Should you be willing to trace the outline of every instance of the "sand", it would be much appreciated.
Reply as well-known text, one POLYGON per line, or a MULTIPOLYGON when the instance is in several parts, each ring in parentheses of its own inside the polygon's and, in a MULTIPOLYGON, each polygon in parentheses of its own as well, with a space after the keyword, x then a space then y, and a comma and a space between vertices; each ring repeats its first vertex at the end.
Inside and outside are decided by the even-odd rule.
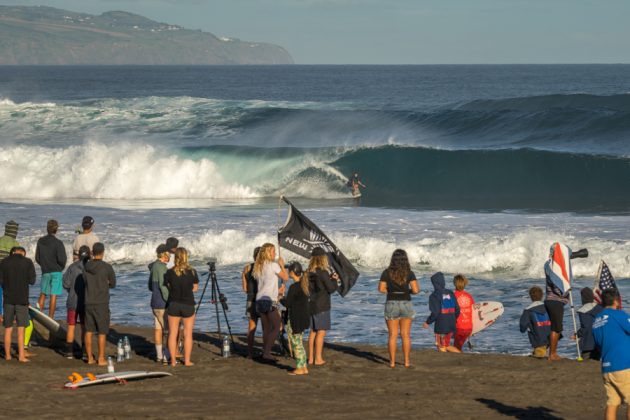
MULTIPOLYGON (((399 365, 389 369, 386 348, 377 346, 336 343, 327 343, 324 356, 327 361, 325 366, 311 368, 308 376, 291 376, 286 373, 295 366, 293 360, 284 357, 275 365, 266 364, 235 354, 229 358, 221 358, 217 335, 196 333, 192 357, 195 367, 166 367, 151 360, 153 350, 151 329, 113 325, 108 341, 108 353, 114 355, 117 339, 124 334, 130 337, 134 352, 132 359, 116 365, 117 371, 137 370, 168 371, 174 376, 117 384, 100 385, 74 390, 62 389, 70 373, 106 373, 106 368, 90 366, 79 360, 68 360, 47 346, 42 336, 36 338, 40 345, 32 349, 36 355, 29 364, 0 360, 0 380, 3 385, 0 394, 1 416, 49 418, 97 416, 101 417, 292 418, 446 418, 589 419, 601 417, 605 402, 598 362, 579 362, 567 360, 551 363, 526 357, 495 354, 440 354, 431 349, 413 349, 411 369, 399 365)), ((243 337, 238 335, 236 353, 244 354, 243 337)))

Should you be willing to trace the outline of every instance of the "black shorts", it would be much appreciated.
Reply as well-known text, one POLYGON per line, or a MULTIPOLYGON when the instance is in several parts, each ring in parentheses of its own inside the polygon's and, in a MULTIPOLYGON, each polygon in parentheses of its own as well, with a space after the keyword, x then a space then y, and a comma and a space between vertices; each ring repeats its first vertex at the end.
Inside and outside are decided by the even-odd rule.
POLYGON ((552 332, 561 333, 563 330, 564 305, 565 304, 559 301, 547 300, 543 303, 550 319, 552 332))
POLYGON ((255 308, 256 313, 259 314, 266 314, 272 312, 274 309, 274 303, 271 299, 267 297, 263 297, 262 299, 256 301, 255 308))
POLYGON ((100 305, 85 305, 85 318, 84 320, 86 331, 91 333, 108 334, 110 321, 110 312, 108 304, 102 304, 100 305))
POLYGON ((195 306, 193 305, 186 304, 175 302, 169 302, 167 309, 167 314, 168 316, 185 318, 189 318, 195 314, 195 306))
POLYGON ((4 303, 3 307, 4 313, 3 326, 6 328, 12 328, 15 320, 18 327, 28 327, 30 320, 28 305, 17 305, 4 303))
POLYGON ((247 300, 246 305, 246 314, 247 318, 256 321, 259 317, 259 316, 256 310, 256 304, 254 300, 247 300))

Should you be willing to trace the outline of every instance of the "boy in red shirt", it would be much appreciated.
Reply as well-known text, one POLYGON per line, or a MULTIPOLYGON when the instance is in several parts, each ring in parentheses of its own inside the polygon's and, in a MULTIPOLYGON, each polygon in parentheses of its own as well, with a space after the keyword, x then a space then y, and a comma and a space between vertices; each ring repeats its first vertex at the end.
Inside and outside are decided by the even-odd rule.
POLYGON ((455 294, 460 309, 460 313, 456 323, 456 330, 454 346, 461 351, 463 346, 470 336, 473 328, 472 309, 474 303, 474 299, 469 293, 464 291, 465 288, 468 283, 468 279, 464 276, 459 274, 454 277, 453 283, 456 289, 455 294))

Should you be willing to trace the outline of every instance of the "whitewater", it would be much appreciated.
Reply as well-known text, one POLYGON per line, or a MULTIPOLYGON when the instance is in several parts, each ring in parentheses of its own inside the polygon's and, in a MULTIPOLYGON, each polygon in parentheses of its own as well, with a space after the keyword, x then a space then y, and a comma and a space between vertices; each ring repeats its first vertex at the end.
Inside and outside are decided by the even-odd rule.
MULTIPOLYGON (((628 66, 483 66, 309 67, 294 66, 271 68, 0 68, 0 180, 0 207, 1 223, 12 218, 20 223, 19 239, 31 257, 48 218, 56 218, 61 224, 60 236, 69 252, 75 229, 85 214, 96 218, 96 230, 107 246, 107 257, 119 275, 119 287, 112 292, 112 315, 114 322, 151 325, 145 279, 156 246, 173 235, 190 251, 196 267, 205 275, 207 260, 216 258, 221 286, 230 303, 230 318, 236 332, 245 330, 244 297, 240 289, 240 269, 250 260, 253 247, 273 241, 287 211, 277 198, 284 193, 329 235, 361 273, 358 284, 345 299, 334 297, 332 340, 383 343, 387 334, 382 321, 382 296, 375 292, 379 276, 395 248, 406 249, 423 291, 413 302, 421 320, 426 314, 430 275, 436 271, 470 276, 469 290, 477 300, 501 300, 507 308, 501 322, 475 340, 477 350, 526 354, 529 343, 517 330, 517 319, 527 302, 527 287, 543 284, 542 266, 552 242, 561 241, 575 249, 588 248, 590 258, 573 262, 578 287, 591 286, 600 261, 606 260, 626 297, 630 272, 630 194, 630 87, 623 77, 628 66), (350 198, 345 181, 356 170, 367 187, 360 202, 350 198)), ((210 309, 201 312, 198 329, 214 329, 210 309)), ((431 346, 431 335, 414 329, 414 345, 431 346)), ((567 355, 573 348, 565 341, 563 351, 567 355)), ((303 260, 286 252, 286 259, 303 260)), ((34 299, 40 290, 37 286, 31 290, 34 299)))

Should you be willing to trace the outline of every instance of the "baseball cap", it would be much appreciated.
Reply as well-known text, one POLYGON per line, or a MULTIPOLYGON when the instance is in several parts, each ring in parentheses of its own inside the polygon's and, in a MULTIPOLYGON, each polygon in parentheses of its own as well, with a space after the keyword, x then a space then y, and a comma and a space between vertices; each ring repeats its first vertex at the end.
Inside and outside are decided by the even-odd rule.
POLYGON ((291 272, 292 272, 298 276, 301 276, 303 273, 303 269, 300 263, 296 261, 294 261, 290 263, 284 268, 286 268, 291 272))
POLYGON ((94 219, 90 216, 84 216, 82 220, 82 225, 83 229, 89 229, 92 227, 94 223, 94 219))
POLYGON ((311 254, 312 257, 326 255, 326 253, 323 248, 319 247, 315 247, 312 251, 311 254))

